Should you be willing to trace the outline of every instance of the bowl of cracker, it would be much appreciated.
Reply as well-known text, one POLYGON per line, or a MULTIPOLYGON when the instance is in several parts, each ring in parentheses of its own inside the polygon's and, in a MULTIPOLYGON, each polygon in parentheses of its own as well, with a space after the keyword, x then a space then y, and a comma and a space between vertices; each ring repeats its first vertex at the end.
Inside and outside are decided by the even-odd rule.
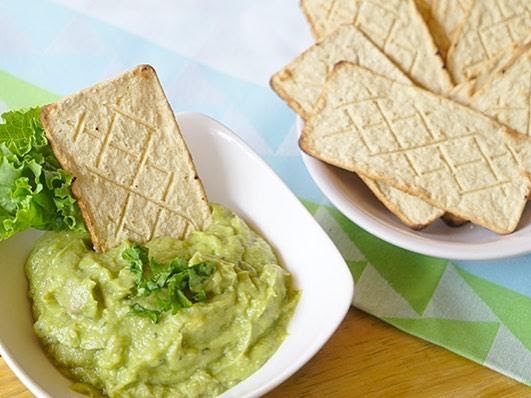
POLYGON ((531 208, 527 204, 530 191, 531 162, 530 97, 531 79, 531 14, 524 1, 502 1, 503 7, 493 0, 460 2, 402 1, 348 1, 302 0, 301 6, 317 42, 272 76, 271 87, 299 115, 299 144, 305 164, 317 185, 333 204, 351 220, 379 238, 406 249, 429 255, 453 259, 476 260, 514 256, 531 251, 531 208))

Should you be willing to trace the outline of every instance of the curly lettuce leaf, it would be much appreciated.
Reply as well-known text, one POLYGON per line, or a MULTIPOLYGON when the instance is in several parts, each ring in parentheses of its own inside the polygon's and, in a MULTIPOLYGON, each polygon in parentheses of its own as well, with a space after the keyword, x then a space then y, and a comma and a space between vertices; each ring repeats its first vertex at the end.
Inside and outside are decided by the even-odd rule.
POLYGON ((0 126, 0 240, 4 240, 17 233, 29 228, 54 231, 80 229, 85 228, 78 207, 70 189, 73 179, 69 174, 62 170, 49 145, 40 122, 40 108, 34 108, 27 111, 12 111, 0 115, 4 122, 0 126))

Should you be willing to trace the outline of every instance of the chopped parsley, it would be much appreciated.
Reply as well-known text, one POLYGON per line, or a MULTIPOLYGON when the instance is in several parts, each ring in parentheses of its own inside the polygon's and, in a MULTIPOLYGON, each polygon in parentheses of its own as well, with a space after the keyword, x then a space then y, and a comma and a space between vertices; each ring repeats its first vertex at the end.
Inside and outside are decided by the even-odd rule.
POLYGON ((150 318, 155 324, 160 321, 162 314, 169 312, 174 314, 182 308, 190 308, 194 303, 205 301, 208 297, 204 287, 205 282, 212 276, 216 269, 215 265, 208 261, 202 262, 192 265, 185 259, 181 257, 176 257, 167 264, 159 263, 149 255, 149 248, 135 243, 131 245, 122 252, 122 258, 128 263, 130 272, 134 275, 135 283, 135 293, 133 297, 134 302, 131 306, 131 313, 138 316, 150 318))

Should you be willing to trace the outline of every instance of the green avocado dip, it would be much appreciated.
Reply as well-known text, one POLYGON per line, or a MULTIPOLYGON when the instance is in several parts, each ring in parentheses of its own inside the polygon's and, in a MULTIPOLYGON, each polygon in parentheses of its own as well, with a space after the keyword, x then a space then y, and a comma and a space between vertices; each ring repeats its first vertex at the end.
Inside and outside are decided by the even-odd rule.
POLYGON ((292 286, 291 276, 280 265, 271 247, 232 212, 218 205, 212 205, 213 222, 205 232, 193 232, 185 242, 166 237, 151 240, 140 253, 149 254, 150 270, 143 262, 131 260, 135 246, 127 242, 105 253, 91 251, 87 233, 73 231, 47 232, 38 240, 26 264, 35 321, 34 329, 44 348, 61 371, 75 382, 73 389, 95 396, 100 395, 115 397, 211 397, 219 394, 255 372, 279 347, 287 333, 287 325, 300 295, 292 286))

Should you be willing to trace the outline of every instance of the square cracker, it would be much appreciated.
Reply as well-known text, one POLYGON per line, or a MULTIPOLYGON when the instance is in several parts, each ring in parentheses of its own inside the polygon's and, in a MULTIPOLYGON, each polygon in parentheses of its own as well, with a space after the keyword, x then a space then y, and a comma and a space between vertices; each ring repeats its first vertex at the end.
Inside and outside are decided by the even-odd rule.
POLYGON ((113 79, 80 91, 44 108, 41 117, 47 136, 62 167, 75 177, 72 190, 79 204, 96 250, 104 251, 114 247, 124 240, 143 242, 159 236, 170 236, 180 239, 185 237, 193 230, 205 228, 210 223, 211 215, 205 194, 172 111, 153 68, 147 65, 141 65, 113 79))
POLYGON ((301 0, 301 6, 312 27, 316 39, 320 40, 343 24, 352 23, 361 31, 412 80, 422 86, 436 93, 444 94, 450 90, 453 85, 440 57, 437 49, 426 25, 412 0, 301 0))
POLYGON ((529 194, 529 181, 504 137, 512 134, 503 126, 488 117, 447 99, 416 87, 401 84, 349 63, 340 63, 333 71, 318 102, 315 115, 306 123, 299 145, 307 153, 331 164, 384 181, 400 189, 417 195, 433 205, 499 233, 511 233, 517 226, 529 194))
MULTIPOLYGON (((376 73, 407 84, 411 84, 410 80, 362 33, 352 25, 342 25, 333 33, 318 43, 309 48, 271 78, 271 85, 274 91, 294 110, 304 119, 309 118, 323 88, 329 73, 337 62, 348 61, 360 65, 372 70, 376 73)), ((440 217, 445 212, 430 205, 424 201, 414 196, 401 191, 382 182, 373 181, 368 178, 360 176, 367 186, 383 204, 405 224, 414 229, 421 229, 440 217)))
POLYGON ((492 64, 508 49, 515 45, 522 44, 530 39, 531 25, 531 6, 528 0, 474 0, 468 12, 462 25, 454 37, 447 56, 447 65, 454 81, 460 83, 474 78, 482 73, 486 69, 492 70, 492 64))

